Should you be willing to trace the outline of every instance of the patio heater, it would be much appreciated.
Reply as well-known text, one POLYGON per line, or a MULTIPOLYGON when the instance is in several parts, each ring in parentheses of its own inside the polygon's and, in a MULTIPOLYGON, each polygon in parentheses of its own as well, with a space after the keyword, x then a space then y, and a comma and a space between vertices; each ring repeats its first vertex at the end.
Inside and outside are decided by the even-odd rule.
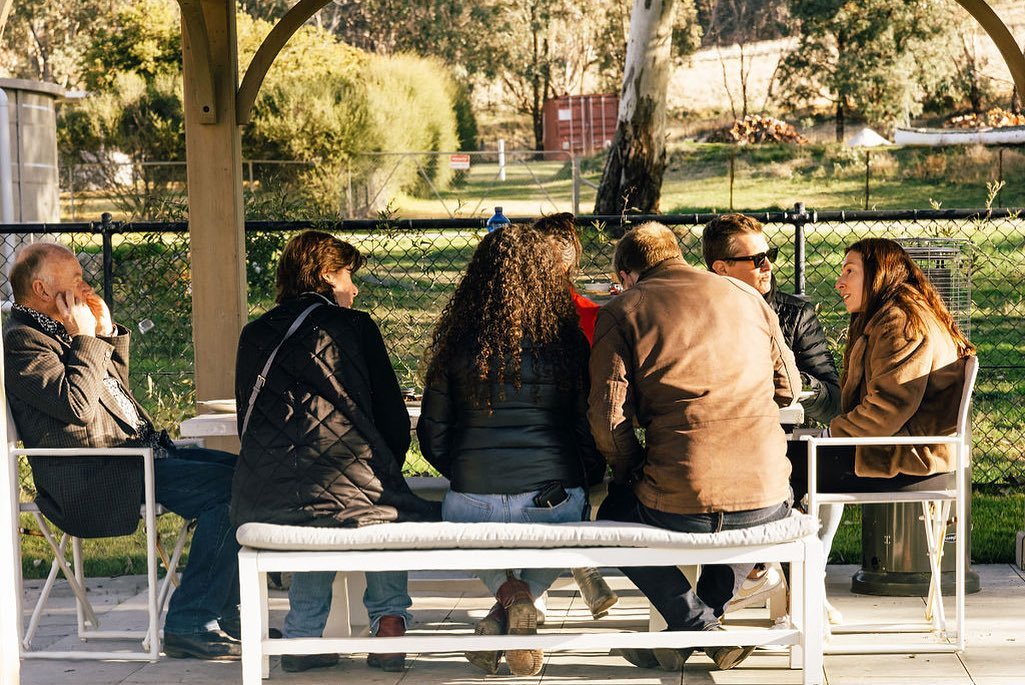
MULTIPOLYGON (((868 504, 862 507, 862 567, 852 578, 852 591, 860 594, 890 596, 926 596, 929 591, 930 575, 925 534, 921 520, 921 509, 918 503, 868 504)), ((961 331, 970 339, 971 287, 971 265, 970 244, 967 240, 939 237, 897 239, 930 280, 944 301, 961 331)), ((941 568, 941 587, 943 594, 953 594, 955 578, 955 540, 954 525, 952 520, 945 539, 941 568)), ((981 589, 979 575, 970 568, 971 538, 971 498, 967 501, 966 544, 966 593, 975 593, 981 589)))

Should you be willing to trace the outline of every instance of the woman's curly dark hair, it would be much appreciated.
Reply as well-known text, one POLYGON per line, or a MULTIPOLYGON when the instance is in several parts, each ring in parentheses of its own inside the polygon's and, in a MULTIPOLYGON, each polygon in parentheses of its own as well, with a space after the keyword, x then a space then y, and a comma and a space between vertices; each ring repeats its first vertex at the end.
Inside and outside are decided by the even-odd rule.
POLYGON ((561 387, 580 388, 587 361, 587 344, 579 329, 579 320, 570 292, 570 284, 550 240, 534 228, 523 225, 511 225, 488 234, 482 239, 453 295, 442 312, 429 347, 426 380, 428 384, 456 364, 464 365, 468 359, 471 377, 481 382, 471 384, 474 395, 471 399, 477 406, 491 406, 487 386, 509 384, 518 389, 522 386, 521 367, 524 352, 533 356, 535 362, 547 366, 561 387))

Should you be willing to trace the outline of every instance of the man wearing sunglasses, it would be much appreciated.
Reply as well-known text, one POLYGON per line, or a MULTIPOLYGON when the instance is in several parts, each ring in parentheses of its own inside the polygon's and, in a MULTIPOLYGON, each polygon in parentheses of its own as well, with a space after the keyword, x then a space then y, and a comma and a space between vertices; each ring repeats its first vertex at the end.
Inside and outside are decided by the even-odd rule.
MULTIPOLYGON (((806 299, 778 290, 772 266, 778 254, 778 248, 769 246, 759 221, 740 214, 727 214, 715 218, 706 225, 702 234, 703 257, 709 270, 721 275, 733 277, 755 288, 777 314, 784 339, 794 354, 804 390, 801 400, 807 418, 826 424, 840 412, 840 390, 837 369, 813 303, 806 299)), ((753 605, 772 592, 783 581, 782 571, 776 568, 766 569, 760 565, 750 575, 730 604, 730 610, 753 605)), ((828 505, 820 508, 820 536, 829 546, 839 526, 843 509, 842 505, 828 505)), ((842 623, 842 614, 827 603, 827 612, 830 623, 842 623)), ((788 456, 795 446, 792 440, 788 448, 788 456)))
POLYGON ((773 272, 773 264, 778 255, 778 248, 769 246, 760 223, 753 218, 738 214, 727 214, 715 218, 706 225, 702 234, 702 251, 708 269, 720 275, 730 276, 746 283, 756 289, 777 314, 784 338, 794 353, 803 384, 810 394, 801 398, 806 417, 827 424, 839 411, 840 390, 837 369, 823 330, 818 320, 814 304, 803 298, 783 292, 777 288, 773 272))

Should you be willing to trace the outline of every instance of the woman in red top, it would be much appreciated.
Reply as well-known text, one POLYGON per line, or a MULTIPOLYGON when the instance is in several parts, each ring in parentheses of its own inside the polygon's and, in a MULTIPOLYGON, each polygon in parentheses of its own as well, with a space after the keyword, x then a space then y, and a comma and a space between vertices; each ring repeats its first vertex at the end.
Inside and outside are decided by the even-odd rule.
MULTIPOLYGON (((576 291, 572 284, 571 277, 579 266, 582 250, 582 246, 576 230, 574 214, 566 212, 562 212, 542 217, 534 222, 533 227, 551 240, 562 261, 567 277, 566 281, 579 318, 579 325, 587 340, 589 345, 593 345, 596 320, 599 305, 576 291)), ((618 601, 618 596, 606 582, 596 568, 572 569, 573 576, 590 611, 595 619, 602 618, 618 601)))

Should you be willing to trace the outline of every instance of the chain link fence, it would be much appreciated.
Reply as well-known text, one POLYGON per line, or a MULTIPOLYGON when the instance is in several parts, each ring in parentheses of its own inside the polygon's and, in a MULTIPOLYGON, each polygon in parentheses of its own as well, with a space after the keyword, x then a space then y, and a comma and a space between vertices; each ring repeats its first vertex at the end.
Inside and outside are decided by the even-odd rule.
MULTIPOLYGON (((957 285, 951 305, 980 351, 981 371, 974 403, 974 481, 983 484, 1019 485, 1025 482, 1025 294, 1025 219, 1011 210, 863 212, 805 212, 799 205, 794 211, 754 214, 765 225, 769 242, 782 248, 774 269, 783 289, 802 292, 819 305, 819 315, 839 363, 848 318, 833 288, 845 246, 864 236, 886 236, 921 247, 943 247, 935 259, 926 254, 930 276, 957 285)), ((61 241, 80 254, 87 278, 111 304, 115 319, 135 332, 131 371, 133 390, 161 426, 173 426, 194 412, 194 396, 188 232, 185 223, 119 224, 108 220, 93 223, 5 226, 4 275, 18 245, 44 237, 61 241)), ((281 249, 292 234, 310 226, 327 230, 358 246, 370 259, 358 276, 360 294, 356 304, 379 323, 402 387, 420 392, 423 354, 440 311, 450 296, 484 230, 484 219, 442 219, 436 220, 350 221, 321 224, 251 221, 246 228, 250 311, 254 318, 273 306, 275 267, 281 249)), ((624 228, 618 220, 596 217, 577 218, 585 253, 576 280, 578 289, 601 302, 609 297, 613 243, 624 228)), ((700 232, 712 214, 650 217, 674 227, 688 262, 701 266, 700 232)))

